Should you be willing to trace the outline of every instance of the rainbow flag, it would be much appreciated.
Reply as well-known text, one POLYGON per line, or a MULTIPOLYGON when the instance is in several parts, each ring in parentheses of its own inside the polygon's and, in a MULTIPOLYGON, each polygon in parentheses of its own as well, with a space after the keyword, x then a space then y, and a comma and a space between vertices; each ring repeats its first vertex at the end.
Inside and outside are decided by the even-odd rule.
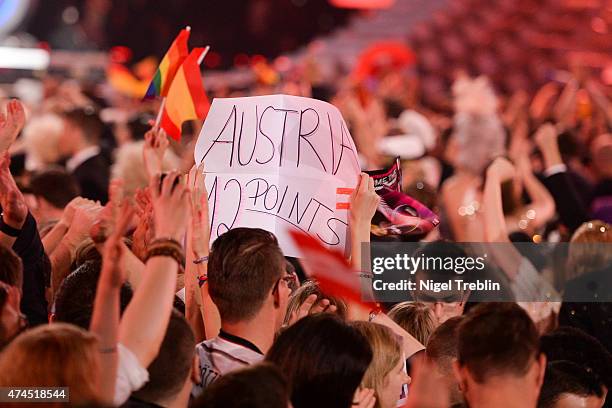
POLYGON ((199 64, 199 60, 205 48, 194 48, 178 70, 170 86, 162 113, 160 125, 163 130, 175 140, 180 140, 182 123, 187 120, 198 119, 203 119, 209 110, 210 104, 205 92, 202 81, 199 64))
POLYGON ((135 98, 140 98, 147 87, 147 82, 139 80, 128 68, 120 64, 115 63, 111 63, 107 68, 106 74, 108 82, 115 90, 124 95, 135 98))
POLYGON ((177 71, 189 53, 187 44, 190 32, 188 29, 182 29, 166 53, 159 66, 145 94, 144 99, 151 99, 157 96, 167 96, 170 86, 177 71))

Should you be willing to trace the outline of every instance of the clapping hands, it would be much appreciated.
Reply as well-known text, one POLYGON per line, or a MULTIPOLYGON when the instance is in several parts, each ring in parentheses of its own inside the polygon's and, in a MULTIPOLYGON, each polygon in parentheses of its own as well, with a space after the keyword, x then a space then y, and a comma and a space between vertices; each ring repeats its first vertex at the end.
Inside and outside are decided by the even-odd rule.
POLYGON ((5 153, 14 142, 25 124, 25 111, 23 106, 19 100, 13 99, 7 105, 6 114, 0 111, 0 154, 5 153))

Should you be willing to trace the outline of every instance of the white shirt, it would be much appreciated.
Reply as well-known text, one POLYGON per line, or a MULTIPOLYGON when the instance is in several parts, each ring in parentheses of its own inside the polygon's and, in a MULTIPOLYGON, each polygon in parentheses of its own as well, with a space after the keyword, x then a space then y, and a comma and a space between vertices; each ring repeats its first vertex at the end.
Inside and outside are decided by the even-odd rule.
POLYGON ((142 367, 138 359, 130 349, 118 342, 118 359, 117 376, 114 399, 114 405, 119 406, 126 402, 130 396, 132 392, 137 390, 144 386, 145 383, 149 381, 149 374, 146 368, 142 367))
POLYGON ((85 148, 81 150, 75 154, 69 159, 68 159, 66 163, 66 167, 69 172, 72 172, 83 163, 89 159, 99 154, 101 150, 99 146, 90 146, 85 148))
POLYGON ((233 371, 241 369, 260 362, 265 357, 262 353, 254 350, 255 346, 249 347, 235 342, 218 336, 213 339, 202 342, 196 346, 196 350, 199 360, 199 367, 202 383, 193 386, 192 395, 195 397, 201 395, 205 388, 221 376, 233 371))

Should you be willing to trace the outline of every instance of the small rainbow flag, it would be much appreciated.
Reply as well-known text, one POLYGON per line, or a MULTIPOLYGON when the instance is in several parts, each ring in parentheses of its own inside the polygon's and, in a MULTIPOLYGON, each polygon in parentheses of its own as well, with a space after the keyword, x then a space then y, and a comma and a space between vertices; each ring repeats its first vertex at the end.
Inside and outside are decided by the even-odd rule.
POLYGON ((145 94, 144 99, 151 99, 157 96, 162 96, 166 97, 169 91, 170 85, 177 71, 189 53, 187 43, 189 38, 190 30, 183 28, 166 53, 159 66, 145 94))
POLYGON ((195 119, 203 119, 209 110, 210 104, 205 92, 202 81, 199 64, 200 58, 205 51, 205 48, 194 48, 178 70, 170 86, 162 113, 160 125, 163 130, 175 140, 180 140, 181 134, 181 126, 184 121, 195 119))

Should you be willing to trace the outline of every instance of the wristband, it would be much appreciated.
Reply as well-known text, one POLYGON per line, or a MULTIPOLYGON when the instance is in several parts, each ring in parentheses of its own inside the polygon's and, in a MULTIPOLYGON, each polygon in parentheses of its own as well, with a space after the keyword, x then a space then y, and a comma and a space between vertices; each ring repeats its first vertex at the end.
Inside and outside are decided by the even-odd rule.
POLYGON ((185 258, 182 246, 176 240, 172 239, 154 239, 149 246, 147 253, 145 257, 145 264, 151 257, 158 256, 163 256, 172 257, 180 266, 184 266, 185 258))
POLYGON ((200 264, 208 261, 209 256, 207 255, 205 256, 203 256, 194 260, 193 261, 194 264, 200 264))
POLYGON ((0 214, 0 231, 1 231, 7 235, 15 238, 19 237, 20 233, 21 233, 21 229, 17 229, 5 223, 5 222, 2 216, 0 214))

